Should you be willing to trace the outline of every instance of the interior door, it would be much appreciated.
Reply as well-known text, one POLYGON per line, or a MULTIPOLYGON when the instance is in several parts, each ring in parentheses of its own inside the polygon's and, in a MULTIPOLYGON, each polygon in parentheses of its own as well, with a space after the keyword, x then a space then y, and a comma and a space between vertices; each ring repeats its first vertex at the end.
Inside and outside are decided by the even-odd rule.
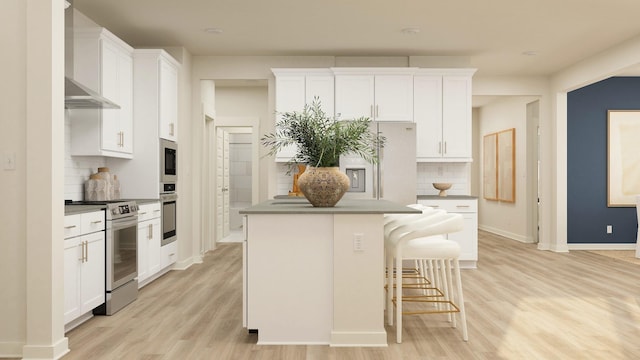
POLYGON ((223 127, 217 127, 216 130, 217 137, 216 142, 216 216, 216 240, 219 241, 230 234, 229 225, 230 206, 229 185, 229 133, 223 127))
POLYGON ((216 131, 216 182, 215 180, 216 188, 216 241, 220 241, 223 237, 224 211, 223 191, 224 185, 223 179, 224 177, 224 170, 223 172, 224 164, 223 158, 224 146, 224 130, 217 126, 216 131))

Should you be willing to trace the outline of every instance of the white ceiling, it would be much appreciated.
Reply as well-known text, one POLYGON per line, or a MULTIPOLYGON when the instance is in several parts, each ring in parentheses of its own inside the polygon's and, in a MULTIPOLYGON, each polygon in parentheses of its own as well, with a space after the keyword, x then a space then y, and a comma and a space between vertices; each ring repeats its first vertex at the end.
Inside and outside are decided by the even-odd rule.
POLYGON ((298 0, 134 0, 74 0, 74 7, 102 26, 106 27, 134 47, 165 46, 183 46, 193 55, 296 55, 363 56, 460 56, 469 58, 470 66, 478 68, 476 75, 545 75, 554 73, 580 60, 640 34, 640 0, 481 0, 326 0, 322 1, 298 0), (418 34, 406 34, 401 31, 405 28, 419 28, 418 34), (208 28, 222 29, 222 33, 215 34, 204 32, 208 28), (522 55, 526 51, 536 52, 535 56, 522 55))

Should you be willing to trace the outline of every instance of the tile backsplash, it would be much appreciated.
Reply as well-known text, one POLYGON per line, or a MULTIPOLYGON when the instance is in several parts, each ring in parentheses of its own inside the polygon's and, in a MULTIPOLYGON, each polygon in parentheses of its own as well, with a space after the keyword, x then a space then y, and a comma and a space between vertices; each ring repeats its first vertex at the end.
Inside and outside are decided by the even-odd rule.
POLYGON ((452 187, 447 192, 447 194, 454 195, 470 195, 470 163, 417 163, 417 195, 438 195, 439 191, 434 188, 431 183, 439 182, 452 183, 452 187))
MULTIPOLYGON (((416 195, 438 195, 439 191, 432 187, 432 183, 437 182, 447 182, 452 183, 452 187, 446 192, 451 195, 470 195, 470 163, 439 163, 417 163, 417 184, 416 195)), ((282 195, 288 194, 292 186, 292 174, 287 175, 288 167, 285 163, 278 163, 277 168, 277 194, 282 195)))
POLYGON ((65 189, 64 199, 78 201, 84 199, 84 182, 89 179, 90 174, 97 172, 97 168, 106 166, 105 158, 96 156, 70 156, 71 141, 70 139, 71 125, 68 116, 65 116, 65 189))

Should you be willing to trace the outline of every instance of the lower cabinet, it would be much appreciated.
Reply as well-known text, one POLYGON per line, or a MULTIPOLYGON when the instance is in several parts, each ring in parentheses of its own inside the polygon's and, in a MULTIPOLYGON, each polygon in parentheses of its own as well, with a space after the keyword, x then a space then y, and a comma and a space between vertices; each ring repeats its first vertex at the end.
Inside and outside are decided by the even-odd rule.
POLYGON ((165 268, 173 264, 177 261, 177 243, 178 242, 174 241, 161 247, 161 268, 165 268))
POLYGON ((138 284, 140 288, 151 282, 162 269, 161 262, 161 232, 160 203, 143 204, 139 205, 138 244, 138 284))
MULTIPOLYGON (((80 218, 82 223, 87 222, 95 225, 101 222, 101 229, 92 233, 66 238, 64 244, 64 322, 67 324, 92 310, 105 302, 105 248, 104 211, 94 213, 78 215, 73 215, 76 219, 80 218)), ((65 228, 69 222, 65 218, 65 228)))
POLYGON ((477 198, 467 197, 458 197, 452 196, 441 198, 434 196, 433 198, 423 199, 418 199, 418 203, 436 208, 445 210, 451 213, 458 213, 462 215, 464 219, 464 230, 446 235, 450 239, 458 242, 461 248, 460 263, 463 268, 477 268, 478 248, 477 244, 478 240, 477 198))

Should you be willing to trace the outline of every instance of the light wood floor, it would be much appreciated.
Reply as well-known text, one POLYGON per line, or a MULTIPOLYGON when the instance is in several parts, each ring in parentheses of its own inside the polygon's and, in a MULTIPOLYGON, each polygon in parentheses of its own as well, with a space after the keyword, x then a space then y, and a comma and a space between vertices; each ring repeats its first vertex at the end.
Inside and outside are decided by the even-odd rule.
POLYGON ((375 359, 638 359, 640 355, 640 266, 585 251, 558 253, 537 251, 535 245, 518 243, 480 231, 478 270, 463 270, 463 280, 469 328, 469 343, 462 342, 460 330, 451 328, 441 315, 404 316, 403 344, 395 344, 395 328, 387 327, 389 347, 385 348, 332 348, 328 346, 256 346, 256 335, 248 333, 241 325, 241 244, 224 244, 206 257, 203 264, 193 266, 186 271, 173 271, 144 288, 135 302, 113 316, 96 317, 68 333, 71 352, 63 359, 375 359))

